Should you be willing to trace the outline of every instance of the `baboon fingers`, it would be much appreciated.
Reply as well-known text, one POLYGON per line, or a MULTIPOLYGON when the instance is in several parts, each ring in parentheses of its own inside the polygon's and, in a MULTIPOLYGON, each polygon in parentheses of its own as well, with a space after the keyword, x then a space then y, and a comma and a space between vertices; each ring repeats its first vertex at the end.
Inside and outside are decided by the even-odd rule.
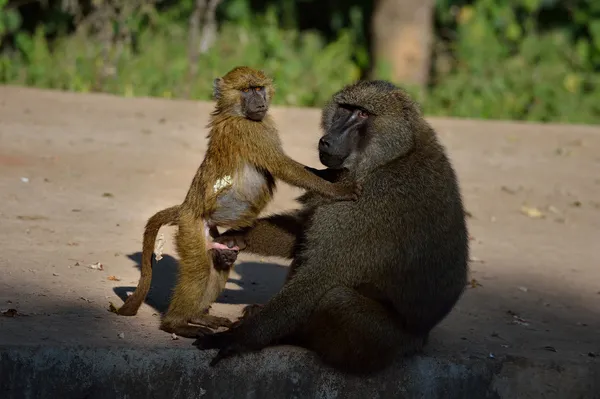
POLYGON ((250 304, 245 307, 242 312, 242 318, 252 317, 261 310, 264 306, 263 304, 250 304))
POLYGON ((217 365, 221 360, 231 357, 241 352, 236 346, 232 345, 223 348, 219 350, 218 354, 214 357, 210 363, 210 366, 213 367, 217 365))
POLYGON ((233 323, 234 328, 238 326, 246 320, 256 316, 255 315, 259 313, 264 306, 265 305, 259 304, 249 304, 251 305, 247 305, 242 311, 242 315, 233 323))
POLYGON ((230 329, 226 331, 220 332, 214 333, 214 332, 197 337, 196 341, 192 344, 201 350, 215 349, 219 349, 224 346, 228 344, 232 341, 231 333, 230 329))
POLYGON ((233 322, 229 319, 224 317, 220 317, 207 314, 197 317, 190 320, 189 323, 192 324, 208 327, 212 329, 217 329, 221 327, 225 327, 228 328, 232 326, 233 322))
POLYGON ((161 328, 163 331, 174 334, 181 337, 190 338, 197 338, 203 336, 207 334, 211 334, 213 332, 209 328, 201 326, 191 326, 186 323, 185 324, 171 325, 162 325, 161 328))
POLYGON ((212 249, 208 252, 210 252, 212 256, 213 266, 216 270, 221 271, 229 271, 233 266, 237 258, 239 251, 235 250, 226 249, 220 250, 212 249))
POLYGON ((231 243, 225 244, 224 244, 212 241, 214 242, 209 243, 208 246, 209 249, 224 250, 228 250, 239 251, 239 247, 235 245, 231 246, 230 247, 231 243))
POLYGON ((212 244, 214 249, 220 249, 238 251, 244 250, 247 246, 243 235, 221 235, 213 240, 212 244))

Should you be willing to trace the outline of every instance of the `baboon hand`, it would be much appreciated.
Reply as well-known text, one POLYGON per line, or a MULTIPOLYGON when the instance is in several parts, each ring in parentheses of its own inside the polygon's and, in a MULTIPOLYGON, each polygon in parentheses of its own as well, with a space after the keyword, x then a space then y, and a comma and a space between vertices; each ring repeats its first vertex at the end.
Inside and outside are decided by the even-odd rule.
POLYGON ((229 248, 235 248, 237 247, 240 251, 245 249, 247 245, 245 241, 245 237, 242 233, 232 232, 230 233, 226 232, 221 235, 213 240, 214 242, 225 245, 229 248))
POLYGON ((238 326, 246 320, 253 317, 260 312, 264 305, 260 304, 249 304, 251 305, 247 305, 242 311, 242 315, 233 323, 234 328, 238 326))
POLYGON ((234 341, 231 329, 226 331, 210 334, 197 339, 193 345, 202 350, 211 349, 219 349, 219 351, 215 357, 211 360, 210 365, 212 367, 219 363, 222 360, 236 355, 248 351, 244 346, 234 341))
POLYGON ((216 249, 214 248, 209 250, 212 256, 213 262, 213 266, 216 270, 221 271, 226 271, 231 269, 237 259, 238 254, 238 250, 230 249, 216 249))
POLYGON ((204 334, 199 335, 197 340, 192 344, 201 350, 214 349, 219 349, 224 346, 232 340, 231 330, 226 330, 226 331, 204 334))
POLYGON ((361 184, 357 182, 351 183, 334 183, 337 189, 335 194, 334 199, 342 201, 356 201, 362 193, 363 188, 361 184))

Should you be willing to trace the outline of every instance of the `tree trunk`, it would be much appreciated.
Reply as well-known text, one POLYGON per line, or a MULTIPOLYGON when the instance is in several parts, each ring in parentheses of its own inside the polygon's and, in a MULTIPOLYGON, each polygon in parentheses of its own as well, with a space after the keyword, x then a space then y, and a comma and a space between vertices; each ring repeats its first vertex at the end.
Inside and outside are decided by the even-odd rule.
POLYGON ((374 61, 371 77, 388 78, 398 83, 413 85, 424 87, 428 81, 430 68, 431 48, 433 41, 433 12, 435 4, 433 0, 376 0, 371 27, 372 48, 374 61))

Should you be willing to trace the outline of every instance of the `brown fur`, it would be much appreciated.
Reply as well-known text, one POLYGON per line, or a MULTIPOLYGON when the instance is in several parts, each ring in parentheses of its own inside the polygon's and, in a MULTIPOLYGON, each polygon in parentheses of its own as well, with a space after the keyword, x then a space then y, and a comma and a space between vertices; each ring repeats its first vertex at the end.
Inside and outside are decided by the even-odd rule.
POLYGON ((357 184, 335 184, 320 178, 306 167, 284 154, 275 124, 267 111, 274 92, 272 81, 261 72, 247 67, 236 67, 222 78, 215 80, 216 109, 211 115, 208 147, 203 161, 196 173, 183 203, 158 212, 148 220, 144 234, 141 275, 138 287, 117 312, 121 315, 135 315, 148 293, 152 274, 151 258, 157 234, 162 225, 179 225, 175 240, 180 262, 178 281, 174 290, 169 308, 160 324, 162 330, 186 337, 193 337, 208 331, 205 327, 230 326, 228 319, 207 315, 208 309, 224 288, 235 256, 223 257, 213 251, 212 258, 218 259, 218 267, 212 267, 213 261, 208 250, 216 248, 207 235, 214 237, 218 234, 217 226, 239 229, 252 226, 259 214, 271 200, 275 189, 275 179, 339 200, 356 200, 359 189, 357 184), (205 326, 189 326, 189 322, 205 326))
POLYGON ((322 162, 332 168, 345 167, 347 172, 329 176, 334 181, 362 181, 364 190, 357 202, 332 202, 315 193, 307 193, 299 199, 304 208, 296 212, 259 219, 252 228, 226 232, 215 240, 230 245, 237 245, 252 253, 281 256, 293 259, 288 278, 281 291, 263 306, 249 308, 243 319, 228 331, 205 336, 195 343, 202 349, 220 348, 211 365, 228 356, 282 343, 299 345, 315 351, 325 363, 349 372, 368 373, 385 368, 397 356, 407 356, 422 350, 430 331, 453 309, 467 282, 468 238, 461 196, 454 170, 434 131, 421 115, 417 105, 401 90, 385 81, 365 81, 348 86, 335 94, 323 112, 322 124, 326 134, 322 137, 319 152, 322 162))

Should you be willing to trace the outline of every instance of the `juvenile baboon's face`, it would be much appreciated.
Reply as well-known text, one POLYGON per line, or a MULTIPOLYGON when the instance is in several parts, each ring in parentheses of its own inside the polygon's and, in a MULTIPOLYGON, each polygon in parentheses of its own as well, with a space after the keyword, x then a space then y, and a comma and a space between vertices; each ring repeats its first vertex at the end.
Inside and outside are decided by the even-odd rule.
POLYGON ((264 86, 249 86, 251 87, 246 87, 240 90, 241 94, 241 106, 243 115, 247 118, 256 121, 261 121, 265 116, 268 110, 268 103, 264 86))
POLYGON ((244 66, 240 66, 233 69, 224 76, 214 80, 214 97, 217 101, 217 109, 221 112, 255 121, 262 121, 265 117, 268 111, 271 100, 275 92, 272 80, 261 71, 244 66))

